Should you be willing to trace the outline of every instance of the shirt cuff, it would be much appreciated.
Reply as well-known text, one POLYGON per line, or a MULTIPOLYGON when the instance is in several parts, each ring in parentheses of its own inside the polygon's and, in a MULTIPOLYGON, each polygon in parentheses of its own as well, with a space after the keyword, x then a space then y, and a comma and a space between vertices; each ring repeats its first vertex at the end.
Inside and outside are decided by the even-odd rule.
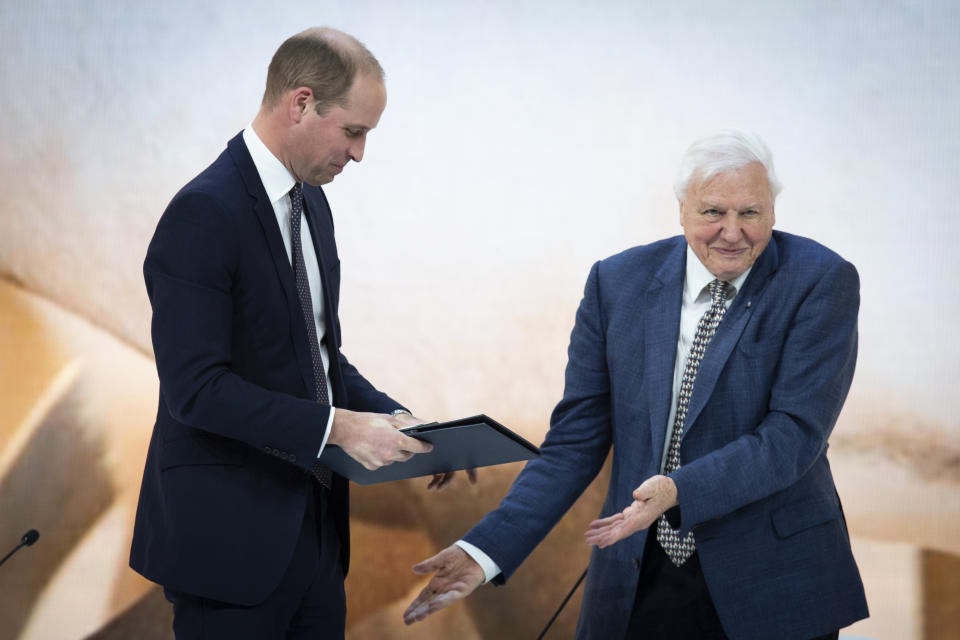
POLYGON ((335 407, 331 406, 330 405, 330 409, 328 421, 319 452, 318 451, 317 458, 320 457, 324 449, 331 431, 335 413, 335 407))
POLYGON ((457 540, 454 544, 459 547, 475 561, 479 564, 484 573, 485 578, 484 583, 488 582, 502 572, 497 564, 483 551, 474 545, 463 540, 457 540))

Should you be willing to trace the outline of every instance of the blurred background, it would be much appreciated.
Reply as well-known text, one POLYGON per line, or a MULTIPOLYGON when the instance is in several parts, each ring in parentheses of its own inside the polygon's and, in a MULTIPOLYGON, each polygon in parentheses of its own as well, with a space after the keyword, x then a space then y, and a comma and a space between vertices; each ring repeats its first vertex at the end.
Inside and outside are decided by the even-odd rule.
MULTIPOLYGON (((844 633, 897 640, 960 637, 960 445, 957 333, 960 218, 949 211, 960 199, 960 5, 951 1, 648 1, 342 1, 296 5, 247 0, 145 2, 0 0, 0 451, 0 554, 35 526, 41 540, 0 567, 0 639, 169 638, 170 611, 161 594, 126 567, 134 509, 158 395, 141 267, 152 230, 173 193, 212 161, 257 112, 269 59, 286 36, 321 23, 353 33, 373 51, 387 71, 388 106, 359 166, 352 166, 326 189, 334 210, 341 258, 344 351, 368 378, 426 418, 450 419, 483 411, 538 443, 561 391, 567 341, 590 264, 624 248, 680 233, 671 182, 679 157, 692 139, 722 126, 756 130, 772 148, 784 190, 777 202, 777 228, 817 239, 856 264, 862 279, 860 360, 853 388, 831 443, 830 455, 873 615, 844 633)), ((408 568, 460 536, 504 495, 519 465, 486 469, 477 488, 461 482, 439 495, 426 495, 423 480, 395 483, 353 491, 354 559, 348 581, 349 639, 386 638, 534 638, 587 563, 581 533, 599 510, 606 479, 603 474, 505 588, 489 587, 413 629, 403 628, 399 613, 423 584, 408 568)), ((571 637, 579 602, 574 599, 549 637, 571 637)))

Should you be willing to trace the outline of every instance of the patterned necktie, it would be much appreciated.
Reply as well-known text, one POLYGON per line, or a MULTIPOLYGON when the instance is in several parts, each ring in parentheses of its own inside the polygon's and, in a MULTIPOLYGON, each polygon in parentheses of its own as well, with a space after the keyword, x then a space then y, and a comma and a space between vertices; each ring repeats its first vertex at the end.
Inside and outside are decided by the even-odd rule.
MULTIPOLYGON (((700 319, 686 363, 678 397, 677 408, 666 461, 664 473, 668 474, 680 467, 680 449, 685 421, 694 383, 702 358, 726 311, 725 302, 729 287, 728 283, 715 279, 709 285, 712 302, 711 307, 700 319)), ((657 521, 657 539, 674 565, 679 567, 691 557, 695 550, 694 534, 690 532, 681 540, 676 531, 670 526, 664 513, 657 521)))
MULTIPOLYGON (((292 264, 298 296, 306 327, 313 369, 317 402, 330 405, 326 380, 313 313, 312 299, 303 256, 301 236, 301 222, 303 211, 302 186, 297 182, 290 192, 291 206, 290 229, 291 227, 292 264)), ((322 485, 329 489, 331 485, 331 470, 316 462, 311 470, 313 474, 322 485)))

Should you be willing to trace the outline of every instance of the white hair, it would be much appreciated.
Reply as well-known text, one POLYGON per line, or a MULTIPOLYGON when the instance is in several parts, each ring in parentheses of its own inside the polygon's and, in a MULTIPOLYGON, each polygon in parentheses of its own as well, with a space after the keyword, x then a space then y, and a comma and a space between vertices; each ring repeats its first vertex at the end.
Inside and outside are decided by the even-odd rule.
POLYGON ((675 194, 679 200, 683 200, 692 182, 701 183, 720 173, 735 170, 756 162, 761 163, 765 169, 774 200, 783 187, 776 176, 771 152, 759 136, 750 132, 733 129, 724 129, 696 140, 686 151, 681 160, 674 185, 675 194))

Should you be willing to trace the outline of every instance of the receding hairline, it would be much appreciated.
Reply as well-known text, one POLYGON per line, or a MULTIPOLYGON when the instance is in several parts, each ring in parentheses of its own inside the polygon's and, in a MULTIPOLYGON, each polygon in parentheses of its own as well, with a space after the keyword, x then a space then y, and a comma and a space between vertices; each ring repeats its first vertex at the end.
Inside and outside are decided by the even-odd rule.
MULTIPOLYGON (((286 39, 275 52, 268 69, 266 86, 261 103, 262 107, 271 108, 276 107, 287 93, 305 87, 314 91, 324 86, 333 89, 333 93, 320 92, 317 96, 319 113, 322 104, 324 109, 343 102, 348 91, 361 76, 377 81, 381 86, 385 85, 383 68, 369 49, 354 36, 334 28, 320 26, 310 28, 293 35, 286 39), (329 75, 331 68, 317 58, 316 74, 306 70, 310 67, 301 66, 299 73, 293 74, 300 77, 289 77, 290 71, 296 69, 296 58, 289 58, 290 48, 307 47, 309 52, 310 43, 322 45, 320 51, 326 48, 328 60, 340 60, 334 63, 345 82, 338 82, 329 75), (320 84, 315 86, 313 81, 320 80, 320 84)), ((301 65, 306 61, 301 57, 301 65)))
POLYGON ((371 76, 384 83, 384 72, 379 62, 364 44, 352 35, 331 27, 319 26, 307 29, 295 35, 295 37, 311 38, 324 41, 333 49, 343 56, 352 60, 357 66, 357 74, 363 73, 371 76))

